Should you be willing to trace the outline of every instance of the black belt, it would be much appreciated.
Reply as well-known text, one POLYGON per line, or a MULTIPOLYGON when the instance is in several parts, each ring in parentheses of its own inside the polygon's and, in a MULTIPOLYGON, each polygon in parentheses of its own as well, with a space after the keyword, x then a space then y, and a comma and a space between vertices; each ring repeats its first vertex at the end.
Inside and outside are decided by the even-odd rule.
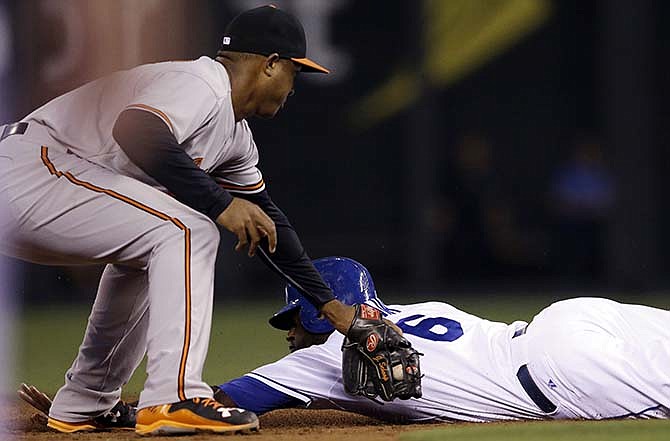
POLYGON ((28 122, 20 122, 18 123, 14 123, 6 125, 2 131, 0 135, 0 141, 1 141, 10 136, 15 135, 21 135, 25 133, 28 127, 28 122))
POLYGON ((519 381, 523 388, 534 403, 545 413, 553 413, 557 408, 542 392, 532 378, 526 365, 522 365, 516 374, 519 381))
MULTIPOLYGON (((527 365, 523 364, 519 369, 516 375, 521 385, 527 394, 536 405, 545 413, 553 413, 557 408, 542 392, 530 375, 527 365)), ((525 334, 526 327, 523 327, 515 332, 512 338, 515 338, 525 334)))

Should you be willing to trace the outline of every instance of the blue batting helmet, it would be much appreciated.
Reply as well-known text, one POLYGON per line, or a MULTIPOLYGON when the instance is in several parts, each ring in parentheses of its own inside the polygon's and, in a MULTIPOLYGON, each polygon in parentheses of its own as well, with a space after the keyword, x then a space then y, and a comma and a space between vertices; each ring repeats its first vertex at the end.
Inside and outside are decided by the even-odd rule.
MULTIPOLYGON (((366 303, 380 310, 384 313, 389 313, 388 308, 377 296, 372 278, 367 269, 360 263, 348 258, 340 257, 326 257, 312 261, 315 267, 325 282, 331 289, 338 300, 347 305, 366 303)), ((317 334, 333 332, 334 328, 328 320, 321 316, 316 307, 301 294, 289 283, 285 289, 286 305, 270 318, 269 323, 277 329, 288 330, 294 326, 293 313, 299 309, 299 318, 304 328, 310 333, 317 334)))

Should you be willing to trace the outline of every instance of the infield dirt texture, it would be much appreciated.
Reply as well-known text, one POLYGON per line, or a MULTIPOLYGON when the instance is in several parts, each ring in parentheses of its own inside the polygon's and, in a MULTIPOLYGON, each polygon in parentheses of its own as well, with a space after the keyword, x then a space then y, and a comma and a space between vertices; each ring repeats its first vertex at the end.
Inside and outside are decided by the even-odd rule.
POLYGON ((252 441, 282 441, 305 440, 332 441, 378 441, 387 440, 410 441, 436 441, 447 440, 470 441, 654 441, 670 440, 670 421, 554 422, 532 422, 473 424, 453 424, 389 425, 364 417, 337 411, 283 410, 272 412, 261 417, 261 431, 253 434, 220 436, 206 434, 183 437, 152 437, 142 438, 129 431, 114 431, 76 435, 48 432, 42 420, 35 415, 26 404, 17 403, 0 414, 9 425, 10 432, 0 433, 0 440, 5 440, 4 436, 18 440, 42 441, 51 440, 101 441, 152 440, 189 440, 236 439, 252 441))
MULTIPOLYGON (((391 425, 357 415, 335 411, 281 410, 261 417, 261 432, 248 435, 237 435, 237 439, 261 441, 306 440, 363 440, 367 441, 388 440, 410 441, 467 440, 487 441, 492 440, 590 441, 594 440, 623 441, 670 440, 670 421, 551 422, 478 424, 451 424, 391 425)), ((31 309, 31 305, 25 305, 24 314, 19 320, 17 353, 19 360, 13 385, 17 388, 21 381, 33 384, 52 395, 62 383, 64 374, 75 355, 82 337, 88 313, 88 306, 31 309)), ((205 381, 215 384, 240 376, 259 365, 273 361, 286 353, 285 334, 268 327, 267 318, 282 304, 278 301, 272 304, 218 305, 214 318, 209 355, 204 374, 205 381)), ((530 320, 536 312, 558 299, 579 296, 571 293, 551 296, 541 294, 510 297, 491 296, 446 296, 438 299, 488 319, 508 322, 518 319, 530 320)), ((16 399, 0 411, 0 420, 10 431, 0 431, 0 440, 108 440, 118 441, 143 439, 131 432, 118 431, 92 434, 69 435, 49 432, 28 406, 16 399)), ((617 300, 669 308, 670 296, 665 293, 657 296, 631 297, 606 295, 617 300)), ((142 365, 125 390, 124 398, 136 397, 145 379, 142 365)), ((147 439, 156 440, 165 439, 200 440, 220 438, 212 435, 198 435, 190 437, 152 437, 147 439)), ((427 299, 405 299, 401 303, 410 303, 427 299)))

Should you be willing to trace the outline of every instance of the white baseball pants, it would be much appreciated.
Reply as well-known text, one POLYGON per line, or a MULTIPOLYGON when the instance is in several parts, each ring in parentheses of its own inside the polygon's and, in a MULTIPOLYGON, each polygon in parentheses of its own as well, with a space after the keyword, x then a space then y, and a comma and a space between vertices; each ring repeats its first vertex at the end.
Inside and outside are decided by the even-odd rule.
POLYGON ((524 337, 527 351, 528 368, 537 385, 547 398, 557 406, 557 410, 550 416, 557 419, 670 418, 670 311, 638 305, 621 304, 611 300, 599 298, 579 298, 557 302, 542 311, 530 322, 524 337))

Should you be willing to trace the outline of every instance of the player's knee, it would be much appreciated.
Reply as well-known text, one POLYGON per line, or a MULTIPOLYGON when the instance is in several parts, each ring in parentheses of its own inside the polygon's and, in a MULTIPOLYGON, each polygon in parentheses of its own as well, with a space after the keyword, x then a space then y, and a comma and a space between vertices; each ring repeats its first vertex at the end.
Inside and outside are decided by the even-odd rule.
POLYGON ((218 228, 211 220, 204 216, 192 217, 178 223, 172 222, 166 222, 152 232, 154 243, 160 249, 165 249, 174 246, 180 247, 187 241, 192 252, 196 253, 215 254, 219 244, 220 236, 218 228))

